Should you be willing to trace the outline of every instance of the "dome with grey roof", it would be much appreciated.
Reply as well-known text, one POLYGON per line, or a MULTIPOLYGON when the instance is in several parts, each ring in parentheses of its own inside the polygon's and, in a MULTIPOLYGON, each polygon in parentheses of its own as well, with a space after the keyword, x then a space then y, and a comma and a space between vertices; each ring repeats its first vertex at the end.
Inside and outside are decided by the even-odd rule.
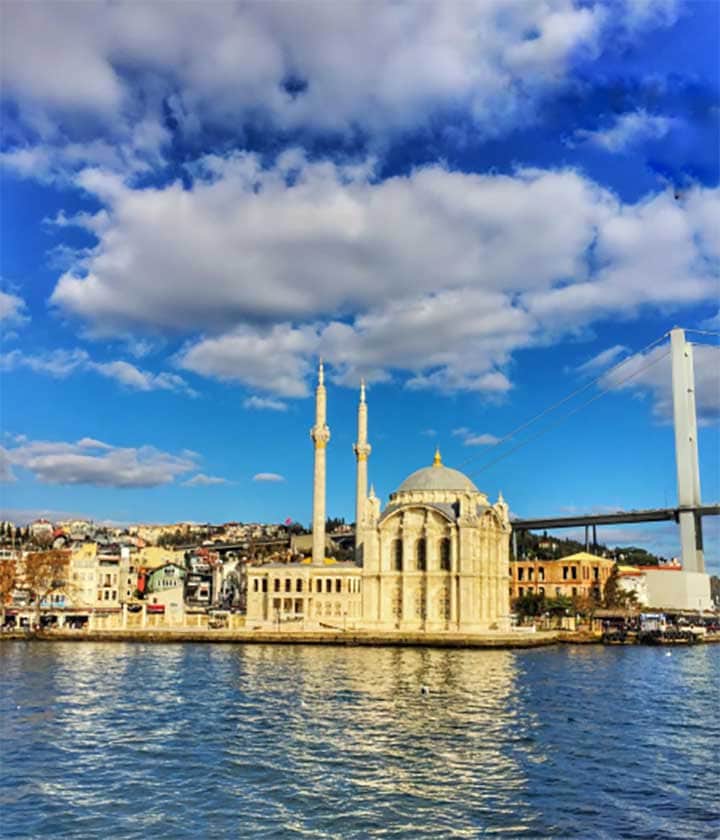
POLYGON ((462 491, 479 492, 474 483, 464 474, 458 470, 447 467, 442 464, 438 450, 435 456, 434 462, 432 466, 419 469, 406 478, 398 488, 397 493, 409 491, 431 491, 435 490, 450 491, 462 491))

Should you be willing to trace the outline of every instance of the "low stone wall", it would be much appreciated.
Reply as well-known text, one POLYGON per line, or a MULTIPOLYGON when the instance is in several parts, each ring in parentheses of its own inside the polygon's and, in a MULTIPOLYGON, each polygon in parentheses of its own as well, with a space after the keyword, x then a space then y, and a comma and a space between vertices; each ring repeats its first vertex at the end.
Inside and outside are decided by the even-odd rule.
POLYGON ((50 642, 109 642, 113 641, 143 643, 220 643, 318 645, 368 646, 407 646, 492 649, 533 648, 555 644, 558 640, 558 633, 468 635, 454 634, 363 633, 355 631, 342 632, 224 630, 154 629, 147 628, 142 630, 72 631, 57 630, 35 633, 11 632, 0 635, 0 641, 15 639, 50 642))

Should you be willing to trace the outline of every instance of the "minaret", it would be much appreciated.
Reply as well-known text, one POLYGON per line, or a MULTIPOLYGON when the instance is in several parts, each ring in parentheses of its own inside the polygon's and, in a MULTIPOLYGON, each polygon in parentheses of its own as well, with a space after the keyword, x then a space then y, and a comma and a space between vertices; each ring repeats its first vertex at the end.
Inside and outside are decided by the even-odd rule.
POLYGON ((320 564, 324 562, 325 556, 326 489, 326 447, 330 437, 330 432, 326 422, 326 390, 324 384, 324 369, 322 359, 320 359, 318 370, 318 384, 316 390, 316 409, 315 424, 309 433, 314 443, 313 515, 312 532, 312 562, 320 564))
POLYGON ((365 388, 365 381, 361 379, 360 399, 358 410, 357 442, 353 446, 357 461, 356 474, 356 532, 355 545, 357 550, 362 542, 360 534, 365 511, 367 491, 367 460, 371 452, 371 447, 367 440, 367 408, 365 388))

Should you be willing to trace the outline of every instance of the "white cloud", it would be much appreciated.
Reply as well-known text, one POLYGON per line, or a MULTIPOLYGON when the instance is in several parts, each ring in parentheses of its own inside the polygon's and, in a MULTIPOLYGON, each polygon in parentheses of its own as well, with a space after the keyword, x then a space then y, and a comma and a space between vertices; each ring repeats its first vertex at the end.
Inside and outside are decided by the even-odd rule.
POLYGON ((5 327, 9 325, 18 325, 30 320, 26 314, 26 305, 23 299, 16 295, 0 291, 0 321, 5 327))
POLYGON ((465 427, 460 427, 452 431, 452 435, 461 438, 465 446, 495 446, 501 439, 490 433, 485 433, 477 434, 465 427))
MULTIPOLYGON (((662 422, 671 422, 673 417, 671 361, 667 344, 658 346, 644 354, 636 354, 620 367, 610 372, 600 380, 600 385, 605 388, 630 390, 640 394, 649 394, 652 400, 653 414, 662 422)), ((693 347, 696 409, 698 424, 706 425, 720 421, 720 351, 716 346, 699 344, 693 347)))
POLYGON ((628 205, 575 171, 522 170, 511 176, 461 174, 435 165, 378 183, 369 164, 348 168, 325 161, 309 162, 295 149, 264 169, 257 156, 242 154, 202 159, 190 189, 175 184, 160 188, 133 189, 114 176, 96 171, 83 172, 80 183, 104 204, 102 219, 71 220, 96 227, 97 246, 59 279, 51 300, 68 314, 82 317, 96 333, 126 335, 129 329, 206 332, 202 339, 191 338, 176 359, 181 367, 281 397, 305 396, 311 358, 320 352, 332 362, 335 381, 354 385, 362 374, 370 381, 388 380, 396 370, 409 374, 408 387, 479 391, 500 396, 511 388, 507 367, 515 350, 579 330, 602 317, 630 318, 649 305, 667 310, 717 300, 720 233, 713 221, 720 212, 720 190, 692 188, 681 202, 664 192, 628 205))
POLYGON ((286 411, 288 406, 282 401, 270 398, 256 396, 254 395, 244 400, 243 405, 245 408, 259 410, 286 411))
POLYGON ((200 473, 193 477, 183 482, 182 481, 183 486, 193 487, 196 486, 209 486, 227 484, 230 482, 226 479, 221 477, 211 476, 200 473))
POLYGON ((17 479, 12 469, 12 464, 9 452, 6 448, 0 446, 0 482, 5 483, 11 483, 16 481, 17 479))
POLYGON ((275 483, 284 482, 285 480, 284 476, 276 473, 268 472, 262 472, 254 475, 252 480, 255 482, 260 482, 275 483))
MULTIPOLYGON (((276 127, 345 131, 360 127, 382 132, 423 124, 437 112, 462 109, 472 115, 478 130, 490 135, 531 117, 543 92, 562 83, 573 59, 594 57, 619 25, 631 30, 671 22, 659 12, 671 6, 670 0, 627 0, 614 4, 611 15, 602 2, 579 5, 572 0, 508 3, 503 0, 484 0, 426 5, 404 2, 374 4, 371 14, 362 4, 313 2, 237 4, 232 2, 136 3, 71 6, 46 2, 12 3, 12 14, 5 15, 1 69, 6 95, 20 104, 20 119, 38 134, 50 133, 60 120, 72 134, 87 134, 97 126, 112 126, 131 146, 147 149, 158 145, 158 117, 166 107, 183 133, 194 137, 204 128, 241 126, 254 115, 276 127), (128 126, 147 122, 150 127, 132 133, 128 126), (296 79, 294 91, 285 82, 296 79)), ((103 154, 119 153, 109 143, 103 154)))
POLYGON ((698 325, 700 329, 704 330, 715 331, 720 331, 720 308, 715 315, 705 319, 698 325))
POLYGON ((178 363, 185 369, 223 380, 241 382, 254 388, 268 391, 282 396, 295 397, 305 396, 308 392, 304 380, 310 368, 307 357, 317 349, 318 337, 313 327, 294 329, 286 325, 279 325, 268 330, 246 327, 239 328, 231 333, 215 338, 208 338, 186 348, 179 356, 178 363))
POLYGON ((577 372, 584 376, 596 376, 610 365, 616 363, 620 357, 628 353, 628 348, 623 345, 615 345, 600 352, 577 367, 577 372))
POLYGON ((102 487, 134 488, 159 486, 171 483, 180 475, 197 469, 196 459, 186 452, 176 455, 148 446, 133 448, 115 447, 86 437, 75 443, 43 441, 27 441, 5 450, 5 454, 10 464, 28 470, 34 478, 44 483, 72 485, 81 484, 102 487))
POLYGON ((106 362, 97 362, 92 360, 87 351, 77 348, 72 350, 57 350, 42 354, 31 355, 15 349, 0 355, 0 371, 8 371, 24 368, 58 378, 63 378, 79 372, 94 372, 106 378, 112 379, 133 390, 144 391, 162 390, 179 392, 191 396, 198 396, 181 376, 168 372, 154 373, 140 369, 128 362, 121 360, 106 362))
POLYGON ((577 130, 573 136, 576 141, 589 143, 612 153, 622 152, 632 145, 647 140, 661 139, 671 130, 674 120, 668 117, 650 114, 641 109, 636 111, 622 114, 616 117, 613 123, 604 129, 592 130, 577 130))

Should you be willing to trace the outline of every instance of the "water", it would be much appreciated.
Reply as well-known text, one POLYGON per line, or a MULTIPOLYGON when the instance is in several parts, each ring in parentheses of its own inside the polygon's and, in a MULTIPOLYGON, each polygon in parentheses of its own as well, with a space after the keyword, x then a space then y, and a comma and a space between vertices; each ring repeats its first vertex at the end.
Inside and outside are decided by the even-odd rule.
POLYGON ((675 649, 572 647, 513 652, 416 649, 217 645, 59 644, 8 642, 0 644, 0 836, 91 838, 414 838, 478 836, 592 838, 708 838, 720 835, 718 796, 720 646, 675 649))

